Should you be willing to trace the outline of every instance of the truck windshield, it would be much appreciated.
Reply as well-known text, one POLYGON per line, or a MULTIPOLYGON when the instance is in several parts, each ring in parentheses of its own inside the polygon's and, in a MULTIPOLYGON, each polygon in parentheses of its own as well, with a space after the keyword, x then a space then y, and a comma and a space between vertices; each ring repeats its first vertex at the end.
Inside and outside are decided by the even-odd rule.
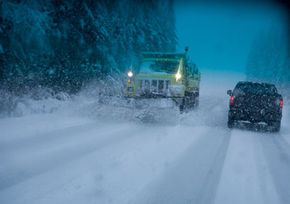
POLYGON ((265 94, 268 95, 272 95, 277 93, 277 90, 274 85, 268 84, 250 83, 239 83, 234 90, 234 95, 241 95, 250 94, 261 95, 265 94))
POLYGON ((162 72, 171 74, 176 73, 177 70, 179 65, 180 61, 174 60, 175 61, 169 60, 149 60, 147 61, 143 61, 140 68, 140 72, 162 72))

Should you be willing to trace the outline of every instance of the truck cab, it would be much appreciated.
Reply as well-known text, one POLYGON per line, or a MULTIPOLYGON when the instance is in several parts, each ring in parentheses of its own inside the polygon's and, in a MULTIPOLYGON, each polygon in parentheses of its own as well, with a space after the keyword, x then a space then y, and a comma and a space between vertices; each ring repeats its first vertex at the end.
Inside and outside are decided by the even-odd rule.
POLYGON ((200 73, 196 65, 188 60, 187 56, 187 52, 183 53, 171 53, 149 52, 144 52, 143 57, 139 66, 136 70, 129 70, 127 74, 127 80, 125 92, 125 97, 138 99, 153 98, 171 98, 179 107, 181 111, 186 108, 192 108, 198 105, 200 78, 200 73))

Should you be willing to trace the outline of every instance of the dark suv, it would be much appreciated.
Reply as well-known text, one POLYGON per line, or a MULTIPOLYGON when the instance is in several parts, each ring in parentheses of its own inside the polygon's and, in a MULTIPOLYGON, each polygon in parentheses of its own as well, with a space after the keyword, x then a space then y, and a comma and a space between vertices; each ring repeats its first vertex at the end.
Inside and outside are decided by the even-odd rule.
POLYGON ((228 127, 232 129, 237 121, 255 123, 265 123, 273 129, 270 130, 278 132, 280 130, 282 114, 283 102, 283 98, 278 92, 276 88, 273 84, 264 83, 242 82, 238 82, 233 91, 229 89, 227 92, 230 97, 229 111, 228 116, 228 127))

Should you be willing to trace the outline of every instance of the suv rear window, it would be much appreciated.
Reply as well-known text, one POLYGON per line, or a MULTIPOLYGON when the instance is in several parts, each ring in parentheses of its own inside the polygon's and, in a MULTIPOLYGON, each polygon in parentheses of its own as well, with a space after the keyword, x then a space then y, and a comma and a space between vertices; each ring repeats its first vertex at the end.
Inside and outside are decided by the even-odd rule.
POLYGON ((261 95, 265 94, 268 95, 272 95, 277 93, 277 90, 275 86, 271 84, 252 83, 251 83, 238 83, 235 88, 234 91, 234 95, 241 95, 250 94, 261 95))

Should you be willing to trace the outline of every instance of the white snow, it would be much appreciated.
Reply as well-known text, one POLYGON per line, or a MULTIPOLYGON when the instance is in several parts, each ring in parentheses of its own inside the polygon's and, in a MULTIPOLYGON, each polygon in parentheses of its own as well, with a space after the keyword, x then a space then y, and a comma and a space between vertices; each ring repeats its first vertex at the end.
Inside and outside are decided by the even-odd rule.
POLYGON ((279 199, 266 163, 264 155, 261 148, 258 143, 259 137, 265 137, 259 134, 246 132, 239 130, 233 130, 231 136, 231 144, 229 147, 222 173, 215 203, 231 204, 232 203, 238 204, 249 203, 261 204, 272 203, 279 203, 279 199))
POLYGON ((242 75, 208 72, 204 72, 202 78, 200 104, 199 109, 186 114, 179 115, 175 110, 164 110, 159 114, 158 109, 152 112, 159 115, 151 122, 134 117, 142 112, 123 106, 118 108, 118 102, 99 104, 91 98, 81 96, 61 106, 61 110, 57 110, 49 113, 28 114, 22 117, 0 119, 0 203, 11 204, 41 204, 118 203, 213 203, 217 204, 236 203, 262 204, 267 203, 289 203, 290 175, 290 142, 288 105, 286 102, 281 132, 277 134, 235 129, 230 131, 226 126, 228 103, 227 89, 232 89, 236 81, 245 79, 242 75))

